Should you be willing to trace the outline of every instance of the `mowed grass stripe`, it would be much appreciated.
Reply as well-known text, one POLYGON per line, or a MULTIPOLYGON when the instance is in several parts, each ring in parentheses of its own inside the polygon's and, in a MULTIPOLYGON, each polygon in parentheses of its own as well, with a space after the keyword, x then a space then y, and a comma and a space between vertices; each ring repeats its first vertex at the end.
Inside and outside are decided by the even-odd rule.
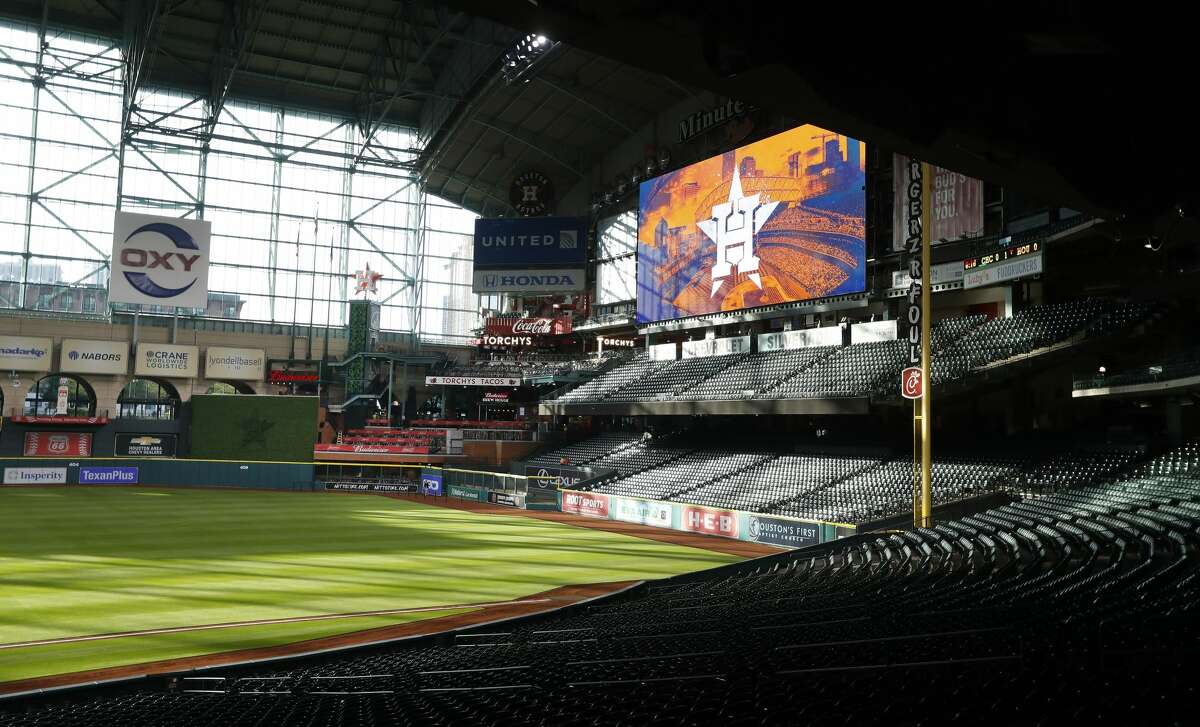
POLYGON ((289 623, 234 627, 215 631, 194 631, 178 633, 131 636, 108 640, 34 646, 0 650, 0 682, 200 655, 235 650, 267 647, 465 613, 474 609, 451 609, 385 616, 362 616, 315 623, 289 623))
POLYGON ((0 488, 0 643, 203 624, 512 600, 564 585, 657 578, 731 562, 733 556, 535 519, 472 513, 380 497, 193 489, 108 488, 0 488))

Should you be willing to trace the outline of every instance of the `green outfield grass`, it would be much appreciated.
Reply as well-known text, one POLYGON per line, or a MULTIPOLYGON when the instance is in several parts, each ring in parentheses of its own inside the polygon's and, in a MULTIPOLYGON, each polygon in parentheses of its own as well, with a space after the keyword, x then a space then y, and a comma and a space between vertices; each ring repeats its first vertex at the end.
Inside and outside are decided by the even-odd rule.
MULTIPOLYGON (((249 491, 107 487, 53 488, 0 487, 0 645, 75 636, 315 615, 469 604, 516 599, 564 585, 664 577, 737 560, 732 556, 529 518, 470 513, 381 497, 249 491)), ((292 642, 443 615, 449 610, 183 632, 72 643, 0 649, 0 681, 292 642)))

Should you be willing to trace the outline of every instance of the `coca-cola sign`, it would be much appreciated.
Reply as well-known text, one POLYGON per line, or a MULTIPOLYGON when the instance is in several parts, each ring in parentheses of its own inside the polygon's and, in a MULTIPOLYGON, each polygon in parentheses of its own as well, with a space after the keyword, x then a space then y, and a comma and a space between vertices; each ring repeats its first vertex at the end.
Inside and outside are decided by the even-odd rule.
POLYGON ((530 335, 547 336, 570 334, 572 330, 572 322, 569 316, 560 317, 514 318, 502 318, 496 317, 487 319, 485 325, 487 334, 494 336, 530 335))

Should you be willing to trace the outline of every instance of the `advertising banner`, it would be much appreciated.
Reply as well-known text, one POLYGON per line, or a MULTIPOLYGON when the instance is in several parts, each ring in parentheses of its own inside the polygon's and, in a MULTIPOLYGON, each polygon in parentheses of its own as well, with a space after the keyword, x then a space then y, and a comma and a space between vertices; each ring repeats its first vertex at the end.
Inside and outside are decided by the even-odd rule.
POLYGON ((487 492, 487 501, 492 504, 500 505, 510 507, 519 508, 523 508, 523 497, 519 494, 491 491, 487 492))
POLYGON ((1015 258, 986 267, 968 270, 964 275, 963 282, 964 289, 972 289, 1044 272, 1043 254, 1039 253, 1015 258))
POLYGON ((672 509, 670 504, 664 502, 648 501, 616 496, 611 496, 610 501, 610 512, 613 520, 665 528, 672 528, 672 509))
POLYGON ((80 467, 78 483, 82 485, 89 484, 136 484, 139 480, 139 469, 135 466, 121 466, 117 467, 80 467))
POLYGON ((58 370, 65 373, 85 373, 119 375, 127 374, 129 361, 129 343, 125 341, 105 341, 70 339, 63 339, 58 370))
POLYGON ((496 387, 519 387, 522 381, 517 378, 495 377, 466 377, 444 376, 426 376, 425 383, 429 385, 473 386, 496 387))
POLYGON ((677 343, 662 343, 649 346, 649 358, 652 360, 665 361, 671 361, 679 358, 677 343))
POLYGON ((441 470, 425 468, 421 474, 421 488, 422 494, 429 496, 443 496, 443 478, 441 470))
POLYGON ((16 336, 0 335, 0 370, 42 372, 51 370, 52 338, 16 336))
POLYGON ((387 483, 364 483, 342 482, 326 482, 324 488, 328 491, 380 492, 416 494, 419 490, 417 483, 409 482, 387 483))
POLYGON ((549 317, 529 318, 493 317, 485 320, 485 330, 488 335, 501 336, 564 335, 572 332, 572 321, 570 317, 549 317))
POLYGON ((320 379, 319 373, 315 371, 303 371, 288 369, 272 369, 268 375, 268 382, 277 384, 298 383, 318 383, 320 379))
MULTIPOLYGON (((930 164, 926 173, 930 176, 930 229, 926 230, 925 238, 934 244, 981 236, 983 232, 983 183, 979 180, 930 164)), ((905 156, 893 155, 893 251, 904 251, 908 226, 908 186, 910 182, 909 165, 905 156)))
POLYGON ((473 275, 473 293, 534 293, 577 292, 585 290, 585 268, 575 268, 483 270, 475 269, 473 275))
POLYGON ((896 340, 898 336, 898 326, 896 320, 886 320, 851 324, 851 342, 856 343, 896 340))
POLYGON ((199 374, 199 348, 195 346, 143 343, 138 345, 135 357, 135 375, 170 378, 197 378, 199 374))
POLYGON ((749 514, 746 529, 746 539, 753 542, 796 548, 817 544, 820 540, 820 526, 814 523, 807 523, 755 514, 749 514))
POLYGON ((609 496, 587 492, 563 491, 562 496, 562 511, 587 517, 605 519, 609 518, 609 496))
POLYGON ((25 432, 23 455, 33 457, 91 457, 92 445, 92 434, 75 432, 25 432))
POLYGON ((795 350, 809 347, 830 346, 840 346, 842 342, 842 332, 839 326, 829 326, 820 328, 800 329, 762 334, 758 335, 758 348, 760 352, 784 350, 795 350))
POLYGON ((261 349, 254 349, 219 347, 209 347, 205 354, 205 378, 212 379, 259 381, 263 380, 265 364, 265 351, 261 349))
POLYGON ((429 447, 358 444, 317 444, 313 446, 315 452, 328 452, 374 454, 428 454, 429 447))
POLYGON ((476 270, 486 269, 523 268, 533 266, 582 266, 586 264, 588 223, 586 218, 572 217, 527 217, 523 218, 477 218, 475 222, 474 243, 474 266, 476 270))
POLYGON ((738 524, 737 515, 734 511, 712 509, 696 506, 684 505, 681 512, 681 529, 686 531, 733 538, 738 537, 738 524))
POLYGON ((865 156, 862 142, 806 124, 641 183, 639 192, 636 323, 640 324, 860 292, 866 288, 865 202, 865 156))
POLYGON ((35 467, 5 467, 3 483, 9 485, 67 484, 67 468, 35 467))
POLYGON ((67 414, 69 407, 69 399, 70 387, 66 379, 59 379, 59 383, 57 391, 56 410, 55 414, 61 416, 67 414))
POLYGON ((211 222, 167 216, 156 216, 117 211, 115 220, 108 301, 123 303, 191 308, 205 308, 207 304, 211 222))
POLYGON ((552 490, 559 487, 566 488, 574 485, 585 477, 584 473, 576 468, 570 467, 528 466, 524 469, 527 477, 541 479, 530 479, 529 484, 529 490, 540 489, 552 490))
MULTIPOLYGON (((935 286, 953 282, 959 282, 963 280, 964 272, 963 260, 930 266, 931 284, 935 286)), ((906 289, 910 286, 912 279, 907 270, 892 271, 892 289, 906 289)))
POLYGON ((30 416, 22 415, 8 418, 10 422, 22 424, 54 425, 63 426, 86 425, 104 425, 110 420, 106 417, 66 416, 38 415, 30 416))
POLYGON ((125 457, 175 457, 177 449, 177 434, 150 434, 116 433, 114 443, 114 452, 116 456, 125 457))
POLYGON ((447 493, 450 497, 454 497, 460 499, 482 502, 487 502, 487 494, 485 490, 473 487, 452 484, 447 486, 447 493))

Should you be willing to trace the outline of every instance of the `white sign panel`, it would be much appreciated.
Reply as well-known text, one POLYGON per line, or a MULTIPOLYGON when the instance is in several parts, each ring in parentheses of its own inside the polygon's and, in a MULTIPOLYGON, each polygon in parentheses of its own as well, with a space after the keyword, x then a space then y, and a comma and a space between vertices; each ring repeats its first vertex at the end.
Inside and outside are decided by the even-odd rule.
POLYGON ((129 345, 128 341, 105 341, 70 339, 63 339, 58 370, 65 373, 84 373, 122 375, 128 373, 129 345))
POLYGON ((33 467, 5 467, 3 483, 7 485, 34 484, 67 484, 67 468, 33 467))
POLYGON ((425 381, 426 385, 476 386, 518 387, 522 383, 519 378, 484 377, 431 376, 426 376, 425 381))
POLYGON ((513 292, 573 292, 585 290, 585 270, 573 269, 488 270, 475 270, 473 280, 473 292, 478 293, 513 292))
POLYGON ((615 496, 610 499, 610 512, 613 519, 625 522, 659 527, 670 528, 672 524, 671 515, 671 507, 668 503, 642 500, 615 496))
POLYGON ((703 339, 686 341, 681 343, 681 351, 683 359, 712 356, 714 339, 703 339))
POLYGON ((207 304, 211 225, 208 221, 162 216, 146 215, 118 211, 115 220, 108 302, 191 308, 205 308, 207 304))
POLYGON ((52 339, 48 338, 15 336, 6 336, 0 336, 0 370, 19 371, 49 371, 51 367, 51 361, 52 339))
POLYGON ((758 335, 758 348, 760 352, 783 350, 792 350, 810 347, 827 346, 840 346, 842 342, 842 329, 838 326, 830 326, 821 328, 803 329, 762 334, 758 335))
POLYGON ((212 380, 237 380, 260 381, 264 378, 265 360, 265 351, 261 349, 252 349, 221 347, 209 347, 205 354, 205 378, 212 380))
MULTIPOLYGON (((948 283, 962 281, 964 274, 963 261, 952 262, 931 266, 931 284, 935 286, 948 283)), ((906 270, 892 271, 892 289, 907 289, 913 281, 906 270)))
POLYGON ((851 343, 863 343, 867 342, 896 340, 898 336, 897 320, 880 321, 851 324, 851 343))
POLYGON ((676 360, 678 357, 678 348, 676 343, 664 343, 649 346, 649 356, 651 360, 666 361, 676 360))
POLYGON ((197 378, 199 374, 199 349, 195 346, 144 343, 138 345, 135 357, 135 375, 142 376, 176 378, 197 378))
POLYGON ((749 353, 751 344, 750 335, 745 336, 731 337, 713 339, 713 354, 718 356, 745 353, 749 353))
POLYGON ((971 289, 1031 275, 1040 274, 1044 270, 1042 253, 1015 258, 980 269, 972 269, 964 275, 963 289, 971 289))
POLYGON ((68 414, 69 396, 69 386, 65 379, 60 379, 60 383, 57 391, 56 414, 60 416, 68 414))

